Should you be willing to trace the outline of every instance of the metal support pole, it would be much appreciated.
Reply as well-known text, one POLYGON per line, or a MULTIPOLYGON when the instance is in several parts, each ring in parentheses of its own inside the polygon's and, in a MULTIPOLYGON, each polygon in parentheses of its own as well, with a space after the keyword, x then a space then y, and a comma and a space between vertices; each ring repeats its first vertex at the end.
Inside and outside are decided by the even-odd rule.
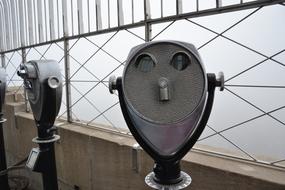
POLYGON ((151 24, 147 22, 146 21, 145 28, 145 41, 148 42, 151 40, 151 32, 152 28, 151 30, 151 24))
MULTIPOLYGON (((5 121, 4 117, 3 119, 2 106, 3 106, 1 102, 0 101, 1 106, 0 104, 0 171, 6 170, 7 169, 6 156, 4 140, 3 128, 3 124, 5 121)), ((3 190, 9 190, 8 175, 6 174, 1 176, 0 177, 0 184, 1 190, 3 187, 3 190)), ((3 52, 1 55, 1 64, 4 69, 5 67, 5 55, 3 52)))
POLYGON ((216 8, 218 8, 222 7, 222 0, 216 0, 216 8))
POLYGON ((72 118, 71 101, 71 97, 70 74, 70 66, 69 49, 69 41, 70 40, 66 39, 64 41, 64 54, 65 72, 65 78, 66 96, 66 104, 67 116, 67 120, 68 122, 72 122, 73 119, 72 118))
POLYGON ((24 47, 22 50, 22 63, 25 63, 26 61, 26 51, 24 47))
POLYGON ((1 64, 2 68, 5 68, 6 64, 5 63, 5 54, 3 54, 5 53, 1 54, 1 64))
POLYGON ((41 130, 41 126, 38 126, 38 137, 37 139, 39 144, 39 148, 42 155, 41 156, 41 161, 40 165, 42 175, 43 185, 43 189, 46 190, 58 190, 57 174, 55 156, 54 145, 54 141, 49 142, 45 142, 44 143, 45 139, 50 139, 52 134, 48 133, 47 130, 41 130))
MULTIPOLYGON (((28 106, 28 100, 27 95, 26 88, 24 88, 24 92, 25 106, 26 112, 29 112, 30 110, 28 106)), ((23 64, 26 63, 26 49, 24 48, 21 49, 22 53, 22 62, 23 64)))
MULTIPOLYGON (((2 112, 2 108, 0 111, 0 171, 6 170, 7 168, 6 158, 5 147, 4 141, 3 128, 3 122, 5 121, 2 116, 3 116, 2 112)), ((0 177, 0 184, 1 190, 9 190, 8 175, 6 174, 1 176, 0 177)))
POLYGON ((152 30, 151 23, 147 21, 150 19, 151 19, 150 11, 150 7, 149 2, 148 0, 144 0, 144 12, 145 28, 145 41, 147 42, 151 40, 151 34, 152 30))
POLYGON ((43 185, 44 190, 58 190, 57 176, 55 156, 54 145, 54 143, 51 143, 47 144, 40 144, 40 149, 42 149, 46 150, 46 161, 44 162, 48 167, 49 168, 46 172, 42 173, 43 185))

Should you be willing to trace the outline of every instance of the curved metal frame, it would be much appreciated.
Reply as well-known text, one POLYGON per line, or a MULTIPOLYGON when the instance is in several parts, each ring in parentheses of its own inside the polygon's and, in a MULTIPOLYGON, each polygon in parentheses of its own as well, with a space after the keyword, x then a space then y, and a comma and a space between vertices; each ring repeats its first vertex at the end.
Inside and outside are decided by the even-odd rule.
POLYGON ((183 147, 174 154, 168 156, 164 156, 157 154, 155 150, 148 144, 145 141, 139 133, 136 128, 132 122, 127 109, 126 103, 124 97, 122 82, 122 78, 119 77, 116 82, 116 88, 119 93, 119 99, 122 112, 126 122, 130 130, 134 137, 137 141, 148 154, 154 159, 156 164, 154 169, 154 173, 156 174, 158 182, 164 184, 169 184, 176 183, 181 181, 180 176, 180 167, 179 162, 185 155, 193 146, 196 142, 202 133, 207 123, 212 107, 214 99, 214 95, 215 89, 218 85, 215 74, 207 74, 208 86, 208 95, 205 110, 203 114, 200 122, 188 142, 185 143, 183 147))
POLYGON ((158 156, 160 157, 158 157, 154 150, 149 145, 145 143, 143 139, 141 138, 136 129, 133 125, 130 118, 126 107, 126 103, 123 97, 124 97, 124 93, 122 87, 122 78, 118 77, 116 83, 116 87, 118 90, 119 94, 119 98, 122 111, 123 114, 127 124, 129 126, 130 130, 135 138, 142 146, 151 156, 153 158, 156 160, 161 159, 159 160, 163 160, 167 162, 171 161, 171 162, 179 160, 191 149, 198 139, 202 132, 207 122, 212 107, 214 95, 214 91, 216 86, 216 78, 214 74, 208 74, 208 94, 207 103, 205 108, 205 112, 197 129, 193 134, 193 136, 190 141, 186 144, 184 149, 182 149, 175 154, 167 157, 158 156))

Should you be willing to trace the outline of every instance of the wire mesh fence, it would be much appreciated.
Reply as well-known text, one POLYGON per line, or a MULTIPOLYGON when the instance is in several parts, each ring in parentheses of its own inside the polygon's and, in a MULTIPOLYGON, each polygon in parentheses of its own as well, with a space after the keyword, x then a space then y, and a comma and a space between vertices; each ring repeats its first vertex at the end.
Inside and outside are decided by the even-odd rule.
POLYGON ((108 88, 108 78, 112 75, 120 76, 123 71, 125 61, 131 48, 146 41, 161 40, 168 39, 186 41, 192 43, 198 48, 208 72, 216 72, 222 71, 226 74, 225 92, 217 93, 211 117, 206 128, 198 142, 197 148, 253 161, 285 168, 284 136, 285 132, 285 105, 283 99, 285 92, 285 59, 284 36, 285 30, 282 18, 284 18, 284 1, 210 1, 192 1, 178 0, 168 1, 126 0, 91 1, 87 0, 21 1, 2 1, 0 4, 3 8, 10 6, 10 12, 2 8, 0 13, 1 51, 2 63, 8 74, 8 86, 15 87, 17 91, 21 89, 22 82, 16 73, 20 63, 26 60, 41 59, 53 59, 58 61, 62 70, 64 85, 63 99, 59 118, 89 126, 105 126, 122 133, 129 133, 123 118, 118 101, 118 97, 109 95, 108 88), (16 24, 7 24, 14 19, 16 24), (13 15, 18 12, 18 17, 13 15))

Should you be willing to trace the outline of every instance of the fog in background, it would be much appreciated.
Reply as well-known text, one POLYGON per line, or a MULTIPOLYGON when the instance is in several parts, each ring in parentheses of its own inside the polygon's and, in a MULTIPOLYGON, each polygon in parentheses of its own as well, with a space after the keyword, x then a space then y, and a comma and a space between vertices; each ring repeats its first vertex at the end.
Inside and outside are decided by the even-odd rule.
MULTIPOLYGON (((70 41, 70 53, 72 92, 71 90, 72 103, 76 103, 72 108, 74 119, 108 125, 113 125, 117 128, 127 128, 120 109, 117 96, 110 94, 106 86, 111 71, 113 75, 122 76, 123 66, 117 67, 124 62, 131 48, 145 42, 138 37, 144 38, 145 27, 141 27, 128 30, 122 30, 117 33, 113 32, 70 41), (93 54, 113 35, 115 35, 103 48, 90 59, 93 54), (86 95, 85 98, 80 98, 94 86, 98 85, 86 95), (84 67, 77 71, 84 62, 84 67), (97 82, 102 79, 105 84, 97 82)), ((226 80, 267 58, 247 49, 228 39, 230 39, 249 47, 269 57, 285 48, 285 6, 277 5, 268 7, 264 7, 222 35, 228 38, 219 37, 199 50, 207 72, 217 73, 223 70, 226 80)), ((207 127, 200 138, 202 138, 222 130, 263 114, 261 110, 268 112, 285 105, 285 88, 263 88, 227 87, 230 91, 226 90, 222 92, 217 91, 212 113, 208 123, 213 130, 207 127), (233 95, 234 92, 246 100, 253 104, 253 106, 233 95)), ((271 114, 281 122, 279 122, 266 115, 257 119, 221 133, 225 137, 253 156, 263 156, 259 159, 272 161, 285 158, 285 126, 280 123, 285 123, 285 108, 271 114)), ((186 20, 177 21, 153 40, 177 40, 184 41, 194 44, 197 48, 216 36, 214 32, 220 33, 256 9, 248 10, 190 19, 193 23, 186 20), (212 30, 212 32, 200 27, 197 23, 212 30)), ((227 84, 244 85, 285 86, 285 66, 270 60, 267 60, 254 68, 227 82, 227 84)), ((220 148, 246 155, 219 135, 215 135, 198 143, 200 144, 220 148)), ((53 44, 45 54, 45 58, 59 60, 64 77, 63 45, 61 41, 58 45, 53 44)), ((132 23, 130 1, 123 0, 124 20, 125 24, 132 23)), ((27 60, 44 58, 37 52, 44 53, 48 45, 29 50, 27 60)), ((175 15, 175 0, 171 1, 165 1, 163 9, 163 16, 175 15)), ((135 13, 135 22, 143 20, 143 1, 135 1, 134 7, 135 13)), ((117 26, 117 17, 116 0, 110 0, 111 27, 117 26)), ((152 0, 151 5, 151 18, 157 18, 161 16, 159 0, 152 0)), ((189 1, 183 0, 183 12, 190 12, 196 9, 195 1, 189 1)), ((108 28, 106 11, 107 1, 102 1, 102 28, 108 28)), ((171 23, 156 24, 152 25, 152 37, 156 36, 163 28, 170 24, 171 23)), ((78 25, 75 18, 72 31, 71 19, 69 19, 69 35, 78 34, 78 25)), ((200 9, 206 9, 215 7, 215 0, 211 1, 201 1, 200 9)), ((95 12, 90 9, 90 28, 93 32, 96 27, 95 12)), ((17 76, 13 75, 15 69, 11 64, 6 68, 10 78, 17 80, 17 76)), ((285 65, 285 53, 272 57, 285 65)), ((87 11, 84 11, 84 31, 88 33, 87 11)), ((10 60, 16 65, 22 61, 20 55, 16 55, 10 60)), ((60 115, 65 116, 66 106, 62 104, 60 115)), ((95 7, 95 2, 90 0, 90 7, 95 7)), ((240 1, 226 1, 224 3, 235 3, 240 1)), ((88 1, 83 1, 85 9, 88 1)), ((62 99, 65 103, 65 93, 62 99)), ((13 82, 18 85, 22 82, 13 82)), ((74 8, 76 12, 76 2, 74 8)))

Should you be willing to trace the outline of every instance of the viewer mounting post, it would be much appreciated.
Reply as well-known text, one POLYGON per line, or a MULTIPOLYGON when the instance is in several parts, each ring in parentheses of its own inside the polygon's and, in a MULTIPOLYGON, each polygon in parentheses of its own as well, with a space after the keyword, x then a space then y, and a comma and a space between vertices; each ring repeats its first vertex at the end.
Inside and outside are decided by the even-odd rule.
MULTIPOLYGON (((6 83, 6 73, 4 68, 0 68, 0 171, 6 170, 7 168, 6 157, 4 140, 3 129, 3 123, 7 120, 3 118, 3 114, 2 110, 4 103, 5 99, 6 83)), ((6 174, 0 176, 0 184, 1 190, 9 190, 8 175, 6 174)), ((3 62, 2 63, 3 65, 3 62)))
POLYGON ((54 144, 60 137, 54 133, 56 129, 54 123, 60 108, 62 95, 62 80, 59 65, 56 61, 50 60, 41 60, 37 61, 31 61, 20 65, 20 69, 17 74, 24 79, 24 86, 27 90, 29 102, 31 106, 38 131, 38 136, 32 140, 40 146, 37 148, 33 148, 26 163, 27 167, 34 171, 42 173, 43 183, 43 190, 58 190, 57 176, 54 147, 54 144))

